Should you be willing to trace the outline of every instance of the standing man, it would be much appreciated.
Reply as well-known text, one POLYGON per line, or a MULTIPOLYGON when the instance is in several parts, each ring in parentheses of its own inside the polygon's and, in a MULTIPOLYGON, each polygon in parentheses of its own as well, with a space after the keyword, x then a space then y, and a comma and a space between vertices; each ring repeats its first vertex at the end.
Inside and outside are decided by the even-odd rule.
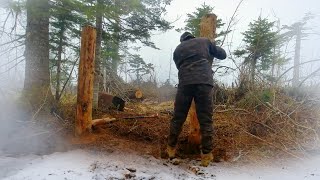
POLYGON ((201 136, 201 166, 208 166, 213 159, 212 151, 213 147, 213 142, 212 138, 213 134, 213 122, 212 118, 213 112, 213 104, 212 100, 213 96, 212 89, 213 91, 213 73, 211 66, 214 58, 220 59, 222 60, 226 58, 226 51, 217 46, 208 39, 206 38, 195 38, 190 32, 186 32, 181 35, 180 40, 181 43, 175 49, 173 58, 179 72, 178 73, 179 82, 178 89, 175 101, 174 115, 170 124, 170 133, 168 139, 167 153, 171 159, 175 157, 177 140, 188 114, 189 109, 191 105, 192 99, 194 99, 196 107, 196 111, 200 126, 201 136))

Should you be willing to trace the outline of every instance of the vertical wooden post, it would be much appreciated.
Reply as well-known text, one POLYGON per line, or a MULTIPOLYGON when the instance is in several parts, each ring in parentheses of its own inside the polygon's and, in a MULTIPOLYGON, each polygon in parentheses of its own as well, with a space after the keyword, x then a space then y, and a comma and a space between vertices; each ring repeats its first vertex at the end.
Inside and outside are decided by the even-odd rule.
POLYGON ((200 37, 205 37, 211 40, 212 41, 214 41, 216 36, 216 30, 217 20, 217 16, 214 14, 207 14, 201 19, 200 28, 200 37))
MULTIPOLYGON (((189 120, 190 126, 188 139, 189 145, 189 151, 192 152, 199 152, 200 148, 201 138, 199 122, 197 116, 196 112, 195 103, 193 99, 188 115, 187 120, 188 122, 189 120)), ((217 16, 214 14, 208 14, 203 17, 202 17, 200 25, 200 35, 201 37, 205 37, 211 40, 213 42, 216 36, 216 30, 217 16)))
POLYGON ((75 124, 75 135, 78 136, 90 131, 91 127, 92 119, 93 92, 94 73, 95 61, 95 57, 96 35, 96 29, 90 26, 86 26, 82 28, 81 41, 80 58, 78 78, 77 103, 77 106, 75 124))

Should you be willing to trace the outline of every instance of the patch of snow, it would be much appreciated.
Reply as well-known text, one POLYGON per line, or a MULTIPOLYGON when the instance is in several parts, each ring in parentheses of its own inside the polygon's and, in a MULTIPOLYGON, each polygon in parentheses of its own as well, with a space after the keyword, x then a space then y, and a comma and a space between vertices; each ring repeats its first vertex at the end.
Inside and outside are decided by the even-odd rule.
POLYGON ((74 150, 69 152, 58 153, 42 156, 28 156, 15 158, 2 156, 0 158, 0 179, 9 180, 19 180, 23 179, 28 180, 40 180, 44 179, 49 180, 83 180, 92 179, 96 180, 115 179, 159 179, 167 180, 184 179, 189 180, 204 179, 239 180, 264 179, 268 180, 287 179, 296 180, 305 179, 316 180, 320 179, 320 157, 318 156, 312 159, 282 162, 278 162, 270 165, 260 166, 255 166, 238 163, 223 163, 213 164, 207 168, 199 167, 203 174, 196 175, 189 167, 198 166, 200 162, 194 161, 183 161, 180 165, 175 166, 163 160, 159 160, 151 156, 146 155, 142 156, 134 154, 118 152, 100 153, 94 151, 74 150))

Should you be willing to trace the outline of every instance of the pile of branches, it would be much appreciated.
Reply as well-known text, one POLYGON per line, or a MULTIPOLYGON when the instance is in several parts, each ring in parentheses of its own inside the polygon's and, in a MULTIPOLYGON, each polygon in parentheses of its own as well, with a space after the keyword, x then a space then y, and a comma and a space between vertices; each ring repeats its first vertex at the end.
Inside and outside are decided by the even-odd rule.
POLYGON ((298 102, 280 91, 264 90, 265 91, 250 92, 240 101, 233 106, 227 108, 223 106, 218 107, 215 112, 216 118, 215 124, 216 134, 215 142, 218 148, 222 148, 231 149, 231 153, 242 152, 264 152, 266 156, 274 156, 276 152, 280 151, 288 155, 299 158, 306 154, 309 151, 319 148, 319 132, 320 128, 319 119, 319 106, 307 101, 302 101, 298 102))
MULTIPOLYGON (((319 149, 320 118, 320 102, 315 98, 300 98, 305 96, 293 97, 283 89, 269 88, 262 87, 254 90, 247 90, 241 98, 233 97, 237 96, 236 89, 228 89, 220 87, 226 100, 220 102, 216 101, 213 118, 214 120, 214 142, 215 150, 221 150, 233 159, 233 157, 249 157, 249 155, 257 156, 272 157, 279 156, 284 154, 293 157, 300 158, 312 151, 319 149)), ((108 115, 117 119, 117 120, 102 127, 116 136, 133 141, 144 142, 154 147, 154 151, 161 153, 166 146, 167 138, 169 131, 169 126, 172 115, 174 101, 157 104, 150 104, 136 103, 128 104, 124 112, 111 111, 108 115), (125 117, 132 117, 146 115, 146 118, 132 118, 128 119, 125 117), (147 116, 157 114, 159 116, 151 117, 147 116)), ((75 110, 74 101, 67 101, 63 103, 65 107, 64 117, 67 129, 73 130, 74 114, 75 110)), ((185 123, 184 127, 179 139, 179 144, 182 149, 188 139, 189 129, 189 124, 185 123)), ((93 118, 101 118, 104 114, 95 113, 93 118)))
MULTIPOLYGON (((319 106, 307 100, 298 102, 280 90, 272 89, 259 89, 261 90, 250 91, 239 101, 225 105, 216 105, 214 111, 214 140, 215 148, 226 152, 226 155, 233 159, 242 155, 247 154, 269 157, 284 154, 298 158, 302 157, 310 151, 314 150, 319 148, 319 134, 320 130, 319 115, 320 110, 319 106)), ((169 130, 170 114, 161 115, 157 118, 151 118, 127 120, 121 120, 108 125, 108 126, 114 133, 131 139, 140 141, 142 140, 155 145, 155 148, 165 147, 169 130)), ((184 143, 187 139, 189 130, 188 123, 185 124, 179 140, 180 144, 184 143)), ((139 112, 139 108, 135 108, 135 113, 139 112)), ((159 105, 154 108, 159 112, 159 105)), ((151 114, 153 108, 148 107, 151 114)))

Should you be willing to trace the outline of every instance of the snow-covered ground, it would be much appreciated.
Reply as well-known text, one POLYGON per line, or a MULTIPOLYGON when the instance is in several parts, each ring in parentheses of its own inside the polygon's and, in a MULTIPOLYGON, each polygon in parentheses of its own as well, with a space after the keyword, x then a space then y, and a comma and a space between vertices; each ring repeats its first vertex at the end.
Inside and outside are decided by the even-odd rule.
POLYGON ((59 152, 48 155, 40 156, 31 155, 19 157, 8 157, 4 155, 0 155, 0 179, 11 180, 18 180, 22 179, 29 180, 83 180, 87 180, 92 179, 96 180, 115 179, 150 179, 161 179, 165 180, 186 179, 208 179, 235 180, 266 179, 275 180, 279 179, 284 180, 299 180, 303 179, 320 180, 320 156, 311 159, 301 160, 294 160, 282 162, 280 160, 268 165, 251 165, 240 163, 214 163, 209 167, 205 168, 197 166, 200 162, 194 161, 183 162, 179 165, 175 166, 163 160, 159 160, 147 155, 139 155, 132 153, 115 151, 111 151, 103 154, 95 151, 73 150, 66 152, 59 152), (200 174, 196 175, 192 169, 200 168, 200 174))

